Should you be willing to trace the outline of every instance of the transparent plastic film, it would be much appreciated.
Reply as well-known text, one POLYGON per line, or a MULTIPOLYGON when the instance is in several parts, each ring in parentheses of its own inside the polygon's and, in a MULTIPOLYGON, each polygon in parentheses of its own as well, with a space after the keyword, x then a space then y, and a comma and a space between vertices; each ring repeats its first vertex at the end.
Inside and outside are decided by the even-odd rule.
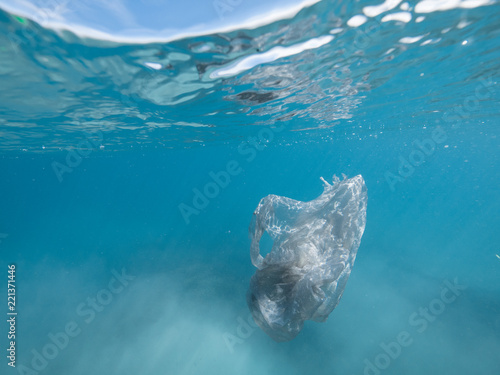
POLYGON ((260 328, 276 341, 290 341, 301 331, 305 320, 324 322, 339 302, 351 271, 366 223, 367 190, 363 177, 359 175, 349 179, 344 177, 342 181, 334 175, 332 185, 322 178, 324 185, 324 192, 313 201, 303 202, 275 195, 270 195, 263 198, 257 206, 249 229, 252 242, 250 252, 252 263, 258 269, 251 279, 247 301, 253 317, 260 328), (271 250, 264 258, 260 253, 259 241, 266 231, 274 242, 271 250))

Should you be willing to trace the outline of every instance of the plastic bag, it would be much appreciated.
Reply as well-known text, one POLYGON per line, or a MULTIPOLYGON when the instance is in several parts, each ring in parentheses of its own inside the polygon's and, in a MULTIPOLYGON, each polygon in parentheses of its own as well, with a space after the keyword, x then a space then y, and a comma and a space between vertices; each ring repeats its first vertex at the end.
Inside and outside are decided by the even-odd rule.
POLYGON ((255 321, 263 331, 276 341, 290 341, 301 331, 305 320, 324 322, 339 302, 351 271, 366 223, 367 191, 363 176, 359 175, 350 179, 344 178, 343 182, 334 176, 332 185, 321 178, 324 183, 324 191, 315 201, 303 202, 275 195, 270 195, 263 198, 255 210, 249 230, 251 239, 251 261, 258 271, 252 276, 247 296, 247 302, 255 321), (273 241, 272 249, 264 259, 260 254, 259 242, 266 230, 273 241))

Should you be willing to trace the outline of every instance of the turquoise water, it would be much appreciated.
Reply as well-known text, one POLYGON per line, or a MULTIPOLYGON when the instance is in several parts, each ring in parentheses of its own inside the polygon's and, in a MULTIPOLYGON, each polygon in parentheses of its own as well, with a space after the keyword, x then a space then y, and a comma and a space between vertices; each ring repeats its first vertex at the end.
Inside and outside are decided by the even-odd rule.
POLYGON ((0 137, 0 268, 3 273, 0 291, 7 321, 7 265, 16 265, 16 368, 8 367, 9 323, 1 324, 2 374, 460 374, 499 374, 500 352, 499 142, 500 6, 494 2, 457 2, 458 6, 422 14, 415 2, 369 17, 358 27, 350 20, 375 2, 350 3, 323 1, 301 11, 295 17, 255 28, 149 44, 117 44, 46 29, 28 19, 0 13, 1 96, 0 137), (248 227, 259 200, 270 193, 308 202, 322 194, 321 177, 330 180, 332 175, 363 176, 369 192, 366 228, 343 298, 325 323, 307 322, 301 333, 290 342, 276 343, 254 324, 245 300, 251 276, 256 272, 250 261, 248 227), (230 181, 213 189, 213 175, 230 171, 230 181), (408 12, 409 22, 383 20, 388 14, 408 12), (195 203, 197 191, 210 197, 195 203))

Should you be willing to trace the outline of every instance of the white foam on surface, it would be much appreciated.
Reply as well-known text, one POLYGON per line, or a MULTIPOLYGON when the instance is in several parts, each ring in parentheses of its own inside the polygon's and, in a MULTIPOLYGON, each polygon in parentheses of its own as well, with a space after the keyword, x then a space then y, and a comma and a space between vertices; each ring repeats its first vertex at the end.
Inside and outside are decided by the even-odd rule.
POLYGON ((470 9, 482 6, 490 5, 495 3, 495 0, 421 0, 415 7, 415 13, 429 13, 438 11, 442 11, 454 9, 470 9))
POLYGON ((286 47, 278 46, 271 49, 263 53, 254 54, 243 58, 232 64, 226 67, 221 68, 214 71, 210 74, 210 78, 217 78, 233 76, 250 69, 258 65, 274 61, 281 58, 295 55, 307 50, 318 48, 332 41, 334 37, 330 35, 327 35, 311 39, 305 42, 286 47))
POLYGON ((399 40, 399 42, 406 44, 411 44, 419 41, 426 35, 419 35, 421 36, 411 37, 404 37, 399 40))
POLYGON ((361 15, 355 15, 347 21, 347 25, 351 27, 357 27, 363 25, 367 20, 367 18, 365 16, 361 15))
POLYGON ((398 6, 401 2, 401 0, 386 0, 385 2, 379 5, 373 6, 367 6, 363 8, 363 12, 366 16, 371 17, 375 17, 383 13, 393 9, 398 6))
POLYGON ((388 14, 382 18, 382 22, 397 21, 407 23, 411 21, 412 17, 411 13, 407 12, 399 12, 397 13, 388 14))

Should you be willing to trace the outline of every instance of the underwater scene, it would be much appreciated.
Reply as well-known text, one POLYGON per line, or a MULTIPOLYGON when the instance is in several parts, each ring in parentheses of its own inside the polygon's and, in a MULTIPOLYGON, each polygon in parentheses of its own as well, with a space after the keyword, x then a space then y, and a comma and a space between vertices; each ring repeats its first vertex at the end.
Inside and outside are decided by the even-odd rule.
POLYGON ((496 0, 253 0, 132 1, 0 0, 0 297, 2 307, 0 375, 186 375, 190 374, 269 375, 496 375, 500 372, 500 2, 496 0))

